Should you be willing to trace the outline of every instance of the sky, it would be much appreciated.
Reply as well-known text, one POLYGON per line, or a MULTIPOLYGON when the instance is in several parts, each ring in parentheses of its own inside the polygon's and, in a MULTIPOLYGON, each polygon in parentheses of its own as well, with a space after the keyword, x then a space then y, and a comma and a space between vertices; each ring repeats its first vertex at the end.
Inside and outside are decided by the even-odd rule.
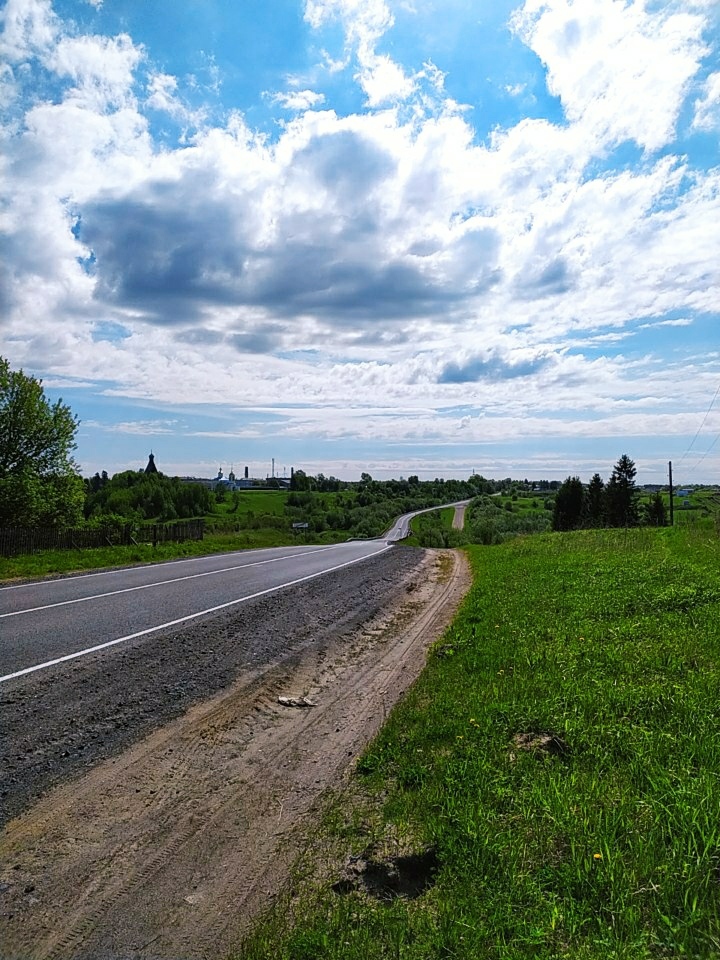
POLYGON ((678 484, 720 481, 720 2, 705 0, 5 0, 0 18, 0 355, 42 381, 50 400, 63 399, 79 418, 76 458, 84 475, 142 468, 151 450, 164 473, 214 477, 219 467, 258 476, 289 474, 291 467, 347 479, 396 476, 528 478, 607 477, 621 453, 635 459, 640 483, 663 482, 671 459, 678 484))

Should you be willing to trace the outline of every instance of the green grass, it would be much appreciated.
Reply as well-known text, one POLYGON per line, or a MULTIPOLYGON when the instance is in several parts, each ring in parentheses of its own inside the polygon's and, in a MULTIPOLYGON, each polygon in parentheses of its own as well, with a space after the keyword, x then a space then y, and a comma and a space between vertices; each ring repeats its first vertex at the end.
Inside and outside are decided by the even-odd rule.
POLYGON ((590 960, 720 956, 720 581, 720 541, 700 528, 587 531, 519 538, 496 547, 470 547, 475 583, 458 617, 430 658, 426 670, 362 758, 350 792, 331 808, 319 839, 346 854, 389 849, 389 838, 399 838, 404 850, 436 849, 440 865, 434 885, 420 897, 382 902, 356 891, 341 896, 330 890, 338 871, 316 873, 313 883, 296 877, 294 896, 258 927, 239 958, 359 958, 464 958, 568 958, 590 960), (518 734, 554 734, 567 748, 556 754, 520 748, 518 734))
MULTIPOLYGON (((521 513, 537 515, 544 515, 546 511, 545 508, 545 498, 539 495, 526 497, 518 496, 516 500, 512 501, 513 510, 521 513)), ((503 499, 506 501, 507 497, 503 499)))
POLYGON ((145 544, 76 550, 49 550, 31 554, 12 557, 0 557, 0 581, 38 577, 143 563, 151 563, 235 550, 281 546, 301 542, 292 532, 272 529, 259 529, 228 533, 217 533, 206 535, 202 541, 188 541, 181 543, 145 544))
POLYGON ((252 514, 259 516, 264 515, 284 516, 286 502, 288 495, 287 491, 281 490, 243 490, 237 492, 236 496, 232 493, 227 493, 224 501, 216 506, 215 512, 219 515, 238 518, 252 514), (237 509, 234 508, 237 501, 237 509))
MULTIPOLYGON (((720 515, 720 490, 716 487, 705 488, 699 487, 690 489, 689 497, 680 497, 676 495, 673 498, 674 522, 677 526, 704 523, 708 528, 715 523, 720 515)), ((639 501, 642 506, 650 501, 650 495, 644 492, 640 496, 639 501)), ((663 491, 662 496, 669 516, 669 495, 668 491, 663 491)))
POLYGON ((454 506, 441 509, 422 513, 412 519, 410 524, 411 534, 403 543, 407 546, 422 546, 423 535, 431 531, 451 531, 455 512, 454 506))

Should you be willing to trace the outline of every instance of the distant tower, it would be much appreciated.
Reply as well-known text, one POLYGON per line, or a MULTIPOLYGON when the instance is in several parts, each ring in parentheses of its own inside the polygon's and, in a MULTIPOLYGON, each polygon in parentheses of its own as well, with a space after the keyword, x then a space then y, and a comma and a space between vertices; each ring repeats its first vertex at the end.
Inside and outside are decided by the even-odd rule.
POLYGON ((147 474, 158 473, 158 470, 154 460, 154 454, 150 451, 148 463, 144 471, 147 474))
POLYGON ((236 478, 233 467, 231 467, 228 477, 229 481, 234 482, 235 482, 236 478))
POLYGON ((244 477, 246 480, 249 479, 249 467, 247 466, 245 466, 244 471, 244 477))

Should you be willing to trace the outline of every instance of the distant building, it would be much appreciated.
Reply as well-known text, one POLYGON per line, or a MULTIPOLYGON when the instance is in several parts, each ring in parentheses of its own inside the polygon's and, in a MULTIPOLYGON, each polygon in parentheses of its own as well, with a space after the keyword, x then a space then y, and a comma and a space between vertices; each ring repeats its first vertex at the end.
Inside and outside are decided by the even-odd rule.
POLYGON ((210 478, 205 478, 185 476, 179 478, 182 482, 199 484, 212 490, 224 490, 230 492, 238 490, 265 489, 290 489, 295 470, 291 469, 291 478, 267 476, 265 480, 250 477, 249 468, 245 465, 243 477, 238 478, 232 467, 227 477, 224 474, 222 467, 218 468, 217 476, 210 478))
POLYGON ((158 473, 158 469, 155 463, 154 458, 154 454, 150 451, 148 463, 144 471, 146 475, 147 474, 158 473))

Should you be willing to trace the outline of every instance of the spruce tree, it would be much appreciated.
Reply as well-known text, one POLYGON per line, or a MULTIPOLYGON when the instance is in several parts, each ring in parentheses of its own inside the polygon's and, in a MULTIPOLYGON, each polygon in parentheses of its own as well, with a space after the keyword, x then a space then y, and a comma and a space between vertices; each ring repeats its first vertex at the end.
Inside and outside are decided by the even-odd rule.
POLYGON ((636 469, 634 462, 627 454, 623 454, 615 465, 609 482, 606 488, 606 501, 607 515, 609 526, 620 527, 636 526, 639 521, 639 513, 637 500, 638 494, 635 484, 636 469))

